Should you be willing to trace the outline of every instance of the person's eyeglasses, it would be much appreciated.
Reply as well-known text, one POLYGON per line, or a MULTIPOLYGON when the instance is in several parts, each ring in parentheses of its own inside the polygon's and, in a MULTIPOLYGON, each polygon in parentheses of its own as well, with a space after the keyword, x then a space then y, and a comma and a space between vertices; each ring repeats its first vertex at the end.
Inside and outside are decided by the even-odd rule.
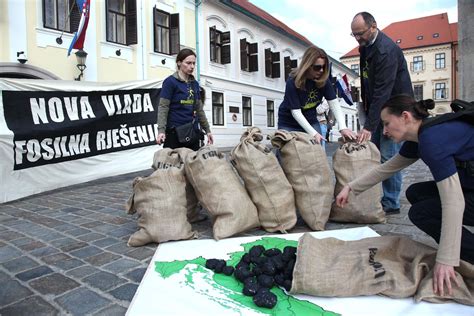
POLYGON ((366 32, 370 30, 371 27, 369 27, 369 28, 362 32, 358 32, 356 33, 352 32, 349 34, 353 37, 362 37, 366 32))
POLYGON ((312 65, 312 67, 313 71, 318 72, 322 70, 324 70, 325 66, 326 65, 320 65, 314 64, 316 65, 312 65))

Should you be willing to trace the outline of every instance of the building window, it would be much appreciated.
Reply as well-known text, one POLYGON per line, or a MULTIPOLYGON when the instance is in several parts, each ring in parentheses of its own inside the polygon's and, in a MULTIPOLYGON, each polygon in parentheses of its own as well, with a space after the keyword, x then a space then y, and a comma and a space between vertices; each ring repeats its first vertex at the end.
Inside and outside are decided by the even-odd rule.
POLYGON ((297 68, 298 64, 297 60, 296 59, 292 59, 289 57, 285 57, 284 60, 284 69, 285 81, 287 80, 290 74, 293 69, 297 68))
POLYGON ((245 71, 252 72, 258 71, 258 44, 256 43, 248 43, 245 38, 244 38, 240 40, 240 52, 241 70, 245 71))
POLYGON ((243 96, 242 99, 243 119, 243 126, 252 126, 252 112, 251 99, 252 98, 243 96))
POLYGON ((348 114, 345 114, 345 125, 348 126, 348 114))
POLYGON ((270 100, 267 100, 267 127, 275 127, 274 110, 274 101, 270 100))
POLYGON ((212 123, 213 125, 222 126, 224 125, 224 108, 223 97, 223 93, 213 92, 212 93, 212 123))
POLYGON ((120 44, 129 45, 137 44, 137 23, 136 0, 107 0, 106 5, 106 27, 107 41, 120 44))
POLYGON ((399 44, 403 41, 401 39, 397 39, 396 42, 398 44, 399 44))
POLYGON ((231 62, 230 47, 230 32, 222 32, 216 29, 216 25, 210 28, 210 61, 222 64, 228 64, 231 62))
POLYGON ((445 53, 440 53, 435 55, 435 68, 437 69, 441 69, 445 68, 445 53))
POLYGON ((268 49, 265 49, 265 76, 271 78, 279 78, 280 76, 280 53, 278 52, 272 52, 270 48, 266 48, 268 49))
POLYGON ((357 130, 355 131, 360 131, 361 128, 359 119, 358 117, 356 121, 357 123, 357 130))
POLYGON ((355 128, 355 116, 353 115, 351 115, 352 121, 351 130, 354 130, 355 128))
POLYGON ((76 0, 43 0, 43 24, 44 28, 47 28, 70 33, 75 32, 78 28, 80 20, 81 14, 76 4, 76 0))
POLYGON ((352 64, 351 66, 351 70, 352 70, 359 75, 359 64, 352 64))
POLYGON ((179 14, 170 14, 166 12, 159 10, 155 8, 153 11, 154 27, 154 52, 166 54, 171 55, 178 54, 180 48, 179 31, 179 14))
POLYGON ((423 35, 419 35, 418 37, 417 35, 417 40, 423 40, 423 35))
POLYGON ((435 83, 435 87, 434 96, 435 99, 447 99, 447 92, 446 83, 435 83))
POLYGON ((433 38, 438 38, 439 37, 439 33, 434 33, 433 36, 433 38))
POLYGON ((423 100, 423 85, 414 85, 414 96, 416 101, 423 100))
POLYGON ((414 58, 413 56, 413 61, 411 64, 411 71, 414 72, 418 72, 423 71, 424 67, 422 66, 424 65, 423 61, 423 57, 421 56, 415 56, 414 58))

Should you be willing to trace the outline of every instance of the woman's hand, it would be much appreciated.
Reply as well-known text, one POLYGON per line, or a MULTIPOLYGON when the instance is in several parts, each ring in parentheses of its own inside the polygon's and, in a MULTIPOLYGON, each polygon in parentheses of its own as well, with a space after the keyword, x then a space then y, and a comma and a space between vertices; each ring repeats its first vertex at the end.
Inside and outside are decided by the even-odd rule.
POLYGON ((317 133, 313 136, 317 143, 320 144, 321 144, 322 139, 323 140, 326 140, 322 135, 317 132, 315 132, 317 133))
POLYGON ((357 141, 359 144, 364 142, 370 140, 372 135, 371 132, 365 129, 361 129, 358 134, 357 137, 357 141))
POLYGON ((357 136, 352 130, 348 129, 342 129, 344 130, 340 130, 340 132, 344 140, 354 140, 358 137, 357 136))
POLYGON ((351 190, 351 188, 347 185, 345 185, 336 198, 336 205, 339 207, 344 208, 348 201, 348 197, 351 190))
POLYGON ((163 144, 166 138, 165 133, 159 133, 156 139, 156 143, 159 145, 163 144))
POLYGON ((433 290, 436 295, 444 296, 444 286, 446 285, 448 291, 447 294, 452 295, 452 291, 451 278, 457 286, 459 286, 459 282, 456 277, 453 266, 445 265, 437 262, 434 267, 433 272, 433 290))
POLYGON ((214 139, 212 133, 207 133, 207 145, 213 145, 214 143, 214 139))

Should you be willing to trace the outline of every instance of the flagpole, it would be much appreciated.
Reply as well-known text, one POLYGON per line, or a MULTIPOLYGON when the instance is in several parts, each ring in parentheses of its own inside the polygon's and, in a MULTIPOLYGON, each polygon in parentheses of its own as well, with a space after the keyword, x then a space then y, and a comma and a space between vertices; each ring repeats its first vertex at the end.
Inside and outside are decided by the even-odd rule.
POLYGON ((75 2, 73 2, 73 3, 70 10, 69 9, 69 13, 66 17, 65 23, 60 36, 56 38, 56 43, 60 45, 63 43, 62 36, 64 32, 64 29, 69 20, 71 14, 75 4, 75 2))

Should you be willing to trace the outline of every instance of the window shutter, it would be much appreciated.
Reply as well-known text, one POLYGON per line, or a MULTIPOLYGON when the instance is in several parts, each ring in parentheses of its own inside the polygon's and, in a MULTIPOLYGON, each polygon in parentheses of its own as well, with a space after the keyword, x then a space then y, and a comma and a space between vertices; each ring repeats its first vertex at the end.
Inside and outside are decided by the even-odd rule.
POLYGON ((216 30, 216 26, 213 26, 209 28, 210 44, 210 61, 216 62, 217 60, 216 38, 217 34, 216 30))
POLYGON ((258 43, 253 43, 249 45, 249 50, 250 56, 249 61, 250 65, 249 66, 249 70, 250 72, 254 72, 258 71, 258 43))
POLYGON ((226 46, 222 46, 221 55, 221 60, 222 64, 227 64, 231 63, 230 46, 231 45, 224 45, 226 46))
POLYGON ((221 60, 222 64, 227 64, 231 63, 230 41, 230 33, 229 31, 221 34, 222 45, 221 56, 221 60))
POLYGON ((249 66, 248 64, 247 53, 247 43, 246 38, 242 38, 244 39, 240 39, 240 54, 241 70, 247 71, 249 66))
POLYGON ((69 32, 70 31, 72 33, 77 31, 79 26, 81 16, 81 12, 77 6, 75 0, 69 0, 69 8, 73 7, 69 18, 70 28, 69 32))
POLYGON ((156 6, 154 6, 153 11, 153 38, 154 36, 153 42, 154 52, 158 52, 158 44, 157 40, 158 36, 157 31, 157 10, 156 6))
POLYGON ((180 49, 180 43, 179 22, 179 14, 171 14, 170 17, 170 42, 171 54, 178 54, 180 49))
POLYGON ((279 78, 280 76, 280 53, 278 52, 273 52, 271 53, 272 65, 272 78, 279 78))
POLYGON ((270 49, 268 48, 266 49, 265 50, 265 76, 267 77, 271 77, 272 73, 272 53, 270 49))
POLYGON ((127 0, 126 5, 126 45, 130 45, 137 44, 137 19, 136 0, 127 0))

